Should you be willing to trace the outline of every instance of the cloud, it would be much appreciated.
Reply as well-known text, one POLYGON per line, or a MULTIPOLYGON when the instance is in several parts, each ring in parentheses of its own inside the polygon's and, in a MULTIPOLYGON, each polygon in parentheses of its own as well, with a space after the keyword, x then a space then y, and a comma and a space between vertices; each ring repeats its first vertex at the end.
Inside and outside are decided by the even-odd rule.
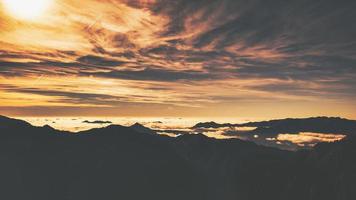
POLYGON ((116 70, 105 72, 83 73, 83 74, 87 75, 103 77, 109 78, 113 78, 133 80, 142 80, 165 81, 173 81, 171 82, 182 80, 187 80, 191 81, 196 80, 200 80, 209 79, 214 77, 214 75, 210 74, 206 74, 196 71, 178 71, 163 69, 145 68, 141 70, 116 70))
POLYGON ((102 67, 109 66, 119 66, 125 63, 125 62, 109 59, 103 57, 88 55, 86 56, 84 56, 77 59, 78 62, 84 64, 84 65, 93 66, 104 66, 102 67))
POLYGON ((345 135, 337 134, 330 134, 310 133, 306 133, 302 132, 304 133, 294 134, 279 134, 276 139, 279 141, 285 142, 286 141, 291 142, 298 145, 299 146, 313 146, 321 142, 329 142, 327 143, 339 141, 346 137, 345 135))
POLYGON ((356 2, 346 0, 342 2, 332 0, 320 1, 295 0, 285 1, 274 0, 270 1, 252 0, 247 2, 240 0, 179 0, 175 1, 161 0, 108 1, 90 0, 84 4, 73 1, 65 0, 56 3, 49 15, 31 23, 16 20, 2 12, 0 16, 0 77, 3 84, 10 84, 18 88, 6 88, 6 98, 30 95, 38 95, 46 97, 46 103, 76 104, 82 102, 86 105, 94 106, 100 104, 114 106, 122 101, 134 103, 146 101, 157 103, 177 105, 193 105, 207 108, 241 104, 246 101, 255 102, 271 102, 283 99, 293 105, 298 101, 310 101, 310 107, 326 99, 347 103, 349 108, 356 106, 351 102, 356 95, 355 81, 356 77, 356 44, 353 39, 356 34, 355 15, 356 2), (37 88, 23 87, 30 79, 36 79, 37 88), (86 84, 89 79, 99 85, 86 84), (48 83, 48 80, 56 80, 56 84, 48 83), (137 93, 145 95, 137 97, 137 93), (74 79, 84 81, 80 83, 74 79))

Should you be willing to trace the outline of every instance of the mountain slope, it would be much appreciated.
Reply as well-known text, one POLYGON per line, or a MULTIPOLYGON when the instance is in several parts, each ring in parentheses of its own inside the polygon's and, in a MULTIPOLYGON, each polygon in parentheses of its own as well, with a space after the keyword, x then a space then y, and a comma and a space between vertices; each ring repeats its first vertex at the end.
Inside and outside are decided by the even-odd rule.
POLYGON ((135 131, 132 127, 111 125, 105 128, 89 130, 77 133, 61 132, 48 127, 34 127, 23 121, 0 117, 0 177, 1 199, 14 200, 22 199, 37 200, 85 200, 108 199, 161 199, 214 200, 218 199, 231 200, 287 199, 294 200, 304 199, 319 200, 346 200, 355 199, 356 170, 356 138, 351 136, 340 142, 318 145, 312 150, 308 151, 290 152, 261 146, 236 139, 224 140, 213 139, 200 134, 194 135, 184 135, 177 138, 173 138, 135 131))
MULTIPOLYGON (((200 190, 203 177, 197 177, 197 173, 164 142, 154 136, 136 132, 129 128, 120 126, 111 126, 101 129, 95 129, 75 134, 58 134, 54 129, 30 127, 20 125, 15 127, 4 125, 4 121, 0 121, 0 130, 1 134, 0 143, 0 157, 1 161, 0 170, 1 175, 0 188, 2 188, 1 199, 11 199, 56 200, 71 199, 75 200, 118 199, 205 199, 199 196, 205 194, 200 190)), ((11 121, 15 123, 20 121, 11 121)))

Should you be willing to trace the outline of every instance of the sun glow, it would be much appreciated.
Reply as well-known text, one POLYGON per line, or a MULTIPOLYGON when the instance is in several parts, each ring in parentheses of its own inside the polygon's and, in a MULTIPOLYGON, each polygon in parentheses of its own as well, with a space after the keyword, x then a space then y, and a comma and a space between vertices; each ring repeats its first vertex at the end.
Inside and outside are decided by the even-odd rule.
POLYGON ((25 20, 32 20, 39 17, 43 15, 50 6, 52 2, 52 0, 3 0, 3 2, 4 6, 8 13, 12 15, 14 17, 25 20))

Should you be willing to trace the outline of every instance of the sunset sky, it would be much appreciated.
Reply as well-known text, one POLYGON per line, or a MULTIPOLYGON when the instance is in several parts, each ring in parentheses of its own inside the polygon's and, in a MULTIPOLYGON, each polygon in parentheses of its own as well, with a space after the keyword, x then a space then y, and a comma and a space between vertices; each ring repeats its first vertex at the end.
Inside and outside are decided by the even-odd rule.
POLYGON ((352 0, 208 0, 30 0, 0 0, 0 114, 12 116, 153 116, 273 118, 319 116, 337 116, 356 119, 356 1, 352 0))

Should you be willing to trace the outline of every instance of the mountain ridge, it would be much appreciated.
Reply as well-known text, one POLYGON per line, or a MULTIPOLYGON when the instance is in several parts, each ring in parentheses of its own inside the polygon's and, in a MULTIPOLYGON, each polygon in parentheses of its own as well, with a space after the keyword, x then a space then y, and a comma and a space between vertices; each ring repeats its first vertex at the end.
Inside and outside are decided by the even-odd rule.
POLYGON ((339 142, 324 144, 319 144, 312 149, 293 152, 258 145, 237 139, 226 139, 220 140, 207 137, 203 134, 185 135, 175 138, 140 133, 127 126, 113 125, 75 133, 61 132, 49 127, 35 127, 17 120, 0 117, 0 177, 1 199, 16 200, 20 199, 39 200, 56 200, 137 199, 178 200, 182 199, 193 200, 214 200, 218 199, 231 200, 239 199, 246 200, 274 199, 279 200, 289 199, 294 200, 304 199, 327 200, 347 200, 355 198, 356 175, 353 173, 356 168, 356 138, 351 135, 339 142))
POLYGON ((256 122, 252 122, 237 124, 233 124, 227 123, 221 124, 214 122, 202 122, 197 124, 192 127, 193 129, 204 128, 211 128, 234 127, 254 127, 257 129, 250 131, 251 133, 270 134, 288 133, 311 132, 331 134, 344 134, 351 135, 355 134, 354 130, 356 130, 356 120, 351 120, 338 117, 311 117, 309 118, 290 118, 273 120, 256 122))

